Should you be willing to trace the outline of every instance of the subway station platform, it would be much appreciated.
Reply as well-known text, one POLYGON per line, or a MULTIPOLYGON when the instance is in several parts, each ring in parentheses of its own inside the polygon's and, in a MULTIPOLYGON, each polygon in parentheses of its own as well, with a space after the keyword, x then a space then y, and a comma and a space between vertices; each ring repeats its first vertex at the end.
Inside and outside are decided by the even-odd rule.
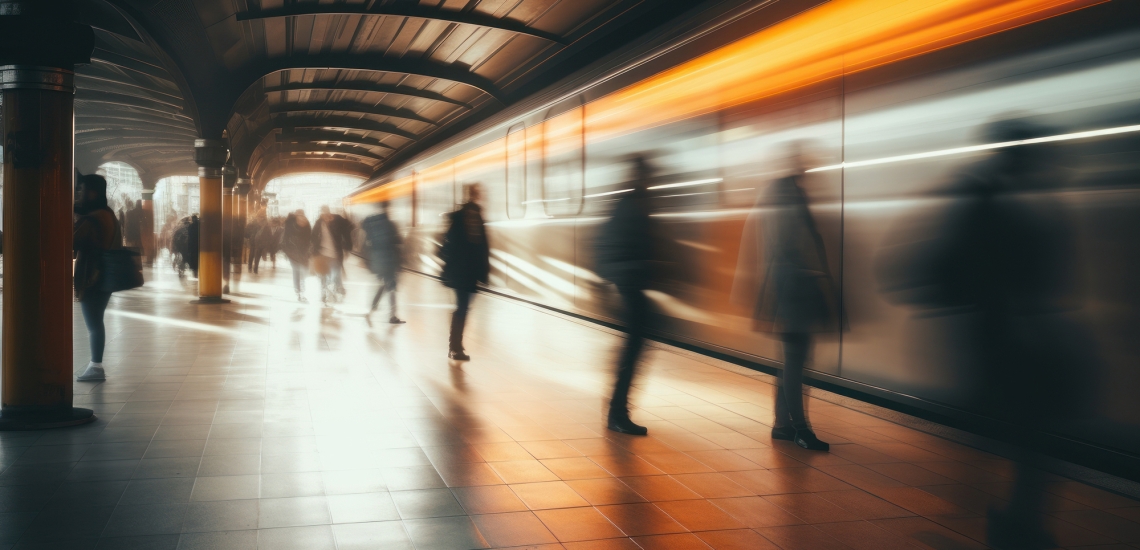
MULTIPOLYGON (((402 274, 401 313, 407 325, 389 326, 384 305, 370 324, 365 314, 375 283, 359 266, 350 269, 345 302, 323 309, 310 279, 309 304, 299 304, 291 292, 291 271, 283 261, 232 283, 232 303, 220 306, 192 305, 193 289, 166 267, 149 272, 145 288, 115 295, 108 313, 107 382, 75 384, 76 405, 95 409, 98 422, 64 430, 0 433, 0 549, 48 548, 221 549, 460 549, 520 547, 550 549, 984 549, 986 509, 1003 503, 1010 490, 1011 462, 994 455, 889 420, 870 406, 851 408, 813 388, 809 411, 818 434, 833 445, 828 455, 770 439, 772 377, 658 343, 648 349, 635 391, 633 417, 651 430, 645 439, 606 432, 602 418, 619 332, 497 296, 477 296, 467 330, 468 364, 450 364, 445 355, 451 296, 435 280, 402 274)), ((1130 548, 1140 544, 1140 502, 1060 476, 1050 478, 1049 524, 1061 547, 1130 548)), ((87 361, 86 332, 76 308, 74 349, 77 369, 87 361)))

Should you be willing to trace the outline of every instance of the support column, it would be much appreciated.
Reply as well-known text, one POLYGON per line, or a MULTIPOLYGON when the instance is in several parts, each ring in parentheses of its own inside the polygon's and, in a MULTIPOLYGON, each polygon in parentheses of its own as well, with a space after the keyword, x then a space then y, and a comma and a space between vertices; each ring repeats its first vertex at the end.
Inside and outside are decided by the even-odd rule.
POLYGON ((224 166, 222 177, 223 193, 221 206, 222 224, 222 239, 223 283, 223 293, 230 293, 230 286, 232 255, 234 187, 236 183, 236 171, 233 166, 224 166))
POLYGON ((199 167, 200 218, 199 241, 199 299, 194 303, 209 304, 228 303, 223 297, 222 248, 222 167, 229 155, 224 144, 221 140, 200 139, 195 141, 195 160, 199 167))
POLYGON ((247 213, 249 186, 248 180, 244 178, 239 178, 235 186, 235 214, 232 246, 233 256, 233 266, 235 274, 240 274, 244 263, 244 236, 247 219, 247 213))
POLYGON ((153 203, 154 189, 144 189, 141 194, 142 198, 141 203, 142 208, 141 223, 141 245, 143 249, 143 257, 147 266, 153 266, 157 254, 156 247, 156 238, 154 224, 154 205, 153 203))
POLYGON ((0 429, 35 429, 81 424, 95 420, 92 410, 73 407, 72 304, 72 260, 74 149, 74 64, 89 59, 94 44, 91 28, 53 19, 50 12, 28 14, 39 9, 36 5, 13 3, 0 13, 0 90, 2 94, 3 178, 3 249, 5 257, 0 408, 0 429))

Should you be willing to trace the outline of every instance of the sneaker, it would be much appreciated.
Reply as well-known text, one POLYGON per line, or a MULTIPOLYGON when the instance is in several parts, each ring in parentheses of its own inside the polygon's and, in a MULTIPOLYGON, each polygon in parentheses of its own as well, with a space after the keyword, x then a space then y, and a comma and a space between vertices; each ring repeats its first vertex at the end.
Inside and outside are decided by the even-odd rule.
POLYGON ((470 356, 466 354, 462 351, 450 351, 447 358, 458 361, 470 361, 470 356))
POLYGON ((104 369, 101 365, 101 363, 89 362, 83 372, 75 378, 79 381, 102 381, 106 379, 104 369))
POLYGON ((402 320, 395 316, 392 316, 389 320, 390 325, 391 324, 404 324, 405 322, 406 321, 402 320))
POLYGON ((795 437, 796 432, 794 428, 790 426, 785 426, 783 427, 774 427, 771 432, 771 438, 777 440, 782 440, 793 441, 795 437))
POLYGON ((619 433, 631 435, 646 436, 648 431, 646 427, 635 424, 628 416, 628 411, 624 411, 625 414, 617 413, 610 413, 606 427, 610 430, 619 433))
POLYGON ((805 449, 829 452, 829 444, 818 439, 810 429, 796 430, 794 442, 799 446, 805 449))

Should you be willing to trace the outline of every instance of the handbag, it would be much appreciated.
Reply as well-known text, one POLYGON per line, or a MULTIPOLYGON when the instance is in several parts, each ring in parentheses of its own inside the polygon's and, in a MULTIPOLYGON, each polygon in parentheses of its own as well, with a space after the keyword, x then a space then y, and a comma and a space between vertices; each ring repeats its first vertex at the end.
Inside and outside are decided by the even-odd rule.
POLYGON ((142 286, 144 282, 141 267, 141 254, 135 250, 128 248, 117 248, 103 251, 100 255, 100 274, 98 286, 102 292, 110 293, 138 288, 142 286))

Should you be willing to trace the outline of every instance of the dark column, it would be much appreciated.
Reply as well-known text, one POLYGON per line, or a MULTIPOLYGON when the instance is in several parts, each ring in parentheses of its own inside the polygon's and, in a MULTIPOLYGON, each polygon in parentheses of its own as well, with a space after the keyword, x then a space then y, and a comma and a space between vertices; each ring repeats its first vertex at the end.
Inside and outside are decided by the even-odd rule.
POLYGON ((72 307, 72 252, 74 153, 74 63, 87 62, 94 45, 91 28, 56 19, 58 14, 38 3, 0 2, 0 90, 2 94, 3 170, 3 248, 5 259, 2 342, 0 429, 31 429, 79 424, 94 420, 92 410, 73 408, 72 307))
POLYGON ((195 303, 210 304, 228 303, 223 297, 222 255, 222 168, 229 154, 221 140, 200 139, 195 141, 195 161, 199 165, 200 201, 199 260, 199 300, 195 303))
POLYGON ((141 223, 141 245, 143 249, 143 256, 147 266, 153 266, 154 261, 157 253, 155 245, 156 239, 154 224, 154 205, 153 203, 154 189, 143 189, 141 204, 142 208, 141 223))

